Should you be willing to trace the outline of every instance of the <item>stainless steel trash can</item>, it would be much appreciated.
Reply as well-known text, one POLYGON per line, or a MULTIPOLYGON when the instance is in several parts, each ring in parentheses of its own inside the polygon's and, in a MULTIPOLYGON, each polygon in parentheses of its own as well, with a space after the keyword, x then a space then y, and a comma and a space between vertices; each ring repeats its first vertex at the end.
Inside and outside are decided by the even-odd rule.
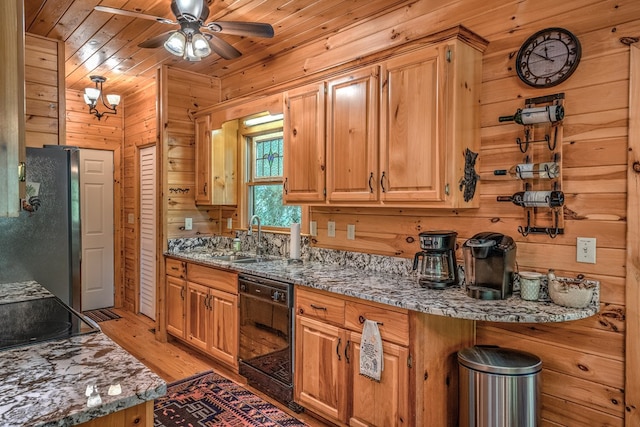
POLYGON ((459 403, 460 427, 537 427, 540 423, 540 374, 543 364, 538 357, 530 353, 494 346, 476 346, 463 349, 458 352, 459 372, 459 403))

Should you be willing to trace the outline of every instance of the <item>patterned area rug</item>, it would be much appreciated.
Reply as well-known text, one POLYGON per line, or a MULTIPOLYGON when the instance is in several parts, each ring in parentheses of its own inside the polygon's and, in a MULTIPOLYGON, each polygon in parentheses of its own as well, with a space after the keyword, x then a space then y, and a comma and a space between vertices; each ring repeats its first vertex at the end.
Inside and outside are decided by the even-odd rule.
POLYGON ((96 322, 101 322, 120 318, 122 317, 109 309, 98 309, 94 310, 91 310, 81 313, 86 316, 92 320, 96 322))
POLYGON ((265 426, 302 427, 307 425, 291 416, 237 384, 213 372, 209 371, 168 385, 167 394, 161 398, 156 399, 154 406, 154 427, 186 426, 193 427, 202 426, 206 427, 217 426, 265 426))

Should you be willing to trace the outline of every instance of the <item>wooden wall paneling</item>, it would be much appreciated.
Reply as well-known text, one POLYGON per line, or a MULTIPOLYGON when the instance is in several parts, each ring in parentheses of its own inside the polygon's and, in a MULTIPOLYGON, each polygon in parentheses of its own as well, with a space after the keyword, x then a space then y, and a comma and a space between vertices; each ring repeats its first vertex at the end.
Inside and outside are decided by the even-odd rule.
POLYGON ((629 147, 627 161, 627 232, 626 241, 627 245, 626 266, 627 338, 625 352, 626 359, 625 382, 625 405, 628 425, 640 425, 640 384, 637 373, 640 372, 640 360, 638 356, 640 352, 640 289, 640 219, 638 214, 640 207, 640 125, 639 121, 640 113, 640 50, 637 44, 631 44, 630 49, 629 119, 629 147))
POLYGON ((124 242, 125 272, 126 293, 124 299, 124 308, 137 313, 139 309, 139 204, 139 176, 138 172, 139 162, 139 148, 151 145, 156 145, 158 141, 156 127, 156 81, 146 81, 146 85, 126 95, 126 107, 123 111, 124 119, 124 152, 123 156, 124 170, 124 195, 123 212, 125 236, 124 242))

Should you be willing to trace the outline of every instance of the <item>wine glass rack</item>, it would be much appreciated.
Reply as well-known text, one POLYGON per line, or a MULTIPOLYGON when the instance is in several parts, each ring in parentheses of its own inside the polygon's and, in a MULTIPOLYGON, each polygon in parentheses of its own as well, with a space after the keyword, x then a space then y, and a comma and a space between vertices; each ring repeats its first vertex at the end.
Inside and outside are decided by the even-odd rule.
MULTIPOLYGON (((550 174, 548 169, 536 171, 525 176, 521 174, 517 177, 522 180, 524 192, 539 191, 547 191, 560 192, 563 201, 562 186, 562 155, 563 121, 564 113, 559 120, 528 124, 522 124, 524 136, 516 138, 516 143, 524 157, 524 163, 543 164, 549 162, 557 164, 559 169, 556 173, 550 174)), ((564 233, 564 227, 563 202, 558 206, 523 206, 525 224, 518 227, 518 232, 524 236, 531 234, 545 234, 552 238, 564 233)), ((540 107, 547 107, 554 106, 564 112, 564 93, 549 95, 525 100, 525 110, 540 107)))

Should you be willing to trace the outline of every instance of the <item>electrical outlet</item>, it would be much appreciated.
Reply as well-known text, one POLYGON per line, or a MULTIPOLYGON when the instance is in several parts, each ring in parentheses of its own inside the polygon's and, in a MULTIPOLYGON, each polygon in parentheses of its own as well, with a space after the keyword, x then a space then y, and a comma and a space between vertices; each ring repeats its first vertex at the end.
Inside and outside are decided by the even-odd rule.
POLYGON ((327 226, 327 236, 330 237, 335 237, 335 233, 336 231, 335 226, 335 222, 333 221, 328 221, 327 226))
POLYGON ((227 218, 227 229, 232 229, 233 227, 233 219, 231 218, 227 218))
POLYGON ((317 221, 310 221, 310 232, 311 236, 317 236, 317 221))
POLYGON ((347 239, 351 240, 355 240, 355 225, 353 224, 348 224, 347 227, 347 239))
POLYGON ((185 218, 185 221, 184 226, 185 230, 192 230, 192 218, 185 218))
POLYGON ((128 215, 128 222, 129 224, 133 224, 135 223, 135 219, 134 214, 130 213, 128 215))
POLYGON ((577 262, 584 263, 596 264, 596 238, 591 238, 577 237, 576 254, 576 258, 577 262))

